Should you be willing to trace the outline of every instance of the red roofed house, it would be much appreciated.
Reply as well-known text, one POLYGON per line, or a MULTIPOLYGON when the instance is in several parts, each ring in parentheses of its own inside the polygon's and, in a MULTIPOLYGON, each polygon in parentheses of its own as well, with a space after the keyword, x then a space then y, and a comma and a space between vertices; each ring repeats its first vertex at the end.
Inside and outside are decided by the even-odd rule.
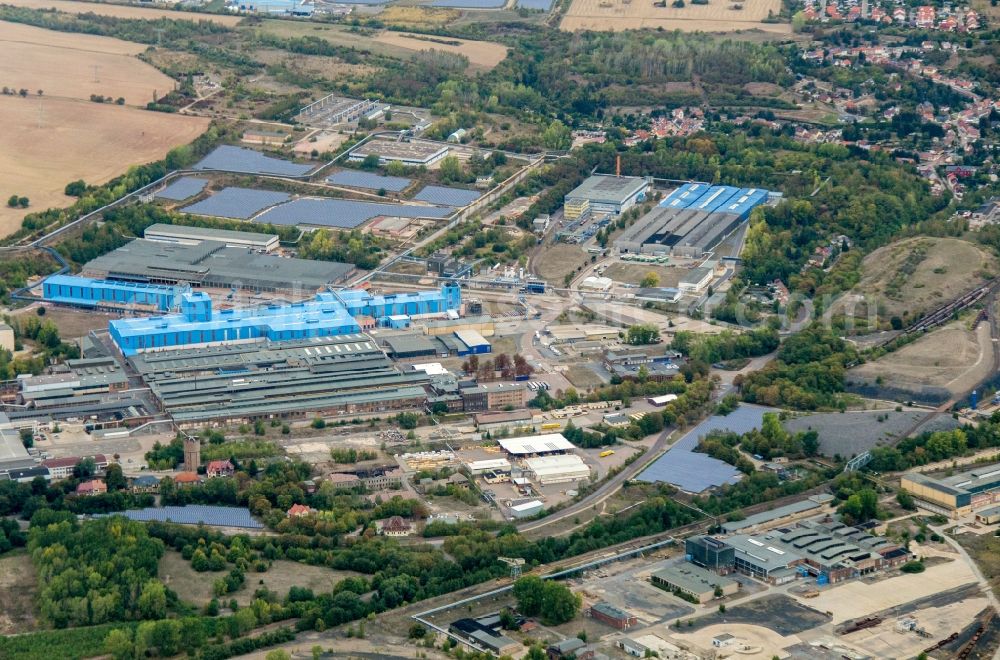
POLYGON ((76 492, 77 495, 86 496, 93 496, 107 493, 107 487, 104 481, 96 479, 80 483, 77 487, 76 492))
POLYGON ((200 483, 201 481, 200 477, 195 472, 181 472, 173 477, 174 483, 179 486, 186 486, 200 483))
POLYGON ((235 468, 231 462, 228 460, 218 460, 210 461, 207 466, 206 471, 207 476, 212 477, 232 476, 235 472, 235 468))
POLYGON ((412 530, 412 525, 399 516, 394 516, 388 519, 377 523, 379 533, 386 536, 395 537, 408 536, 412 530))
POLYGON ((315 513, 316 510, 306 505, 299 504, 295 504, 287 510, 287 517, 301 517, 315 513))
MULTIPOLYGON (((57 480, 71 477, 75 466, 87 457, 68 457, 64 458, 56 458, 43 461, 42 465, 48 468, 52 479, 57 480)), ((88 457, 93 459, 95 464, 95 469, 99 472, 107 468, 109 463, 105 455, 101 454, 88 457)))

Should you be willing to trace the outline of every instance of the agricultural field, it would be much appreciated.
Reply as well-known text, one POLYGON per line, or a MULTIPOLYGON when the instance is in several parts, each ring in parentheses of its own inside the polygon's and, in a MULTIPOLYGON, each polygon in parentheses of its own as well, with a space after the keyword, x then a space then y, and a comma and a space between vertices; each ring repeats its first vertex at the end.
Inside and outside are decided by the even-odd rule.
POLYGON ((877 310, 879 327, 886 328, 894 315, 904 320, 918 316, 945 303, 980 284, 997 269, 997 259, 985 250, 970 242, 954 238, 913 237, 894 243, 874 251, 863 259, 861 282, 834 307, 834 314, 847 313, 853 308, 853 315, 860 320, 867 318, 873 307, 877 310))
POLYGON ((959 321, 929 333, 918 340, 880 358, 851 370, 847 379, 887 385, 897 391, 910 391, 916 393, 928 390, 945 390, 953 396, 960 396, 991 375, 993 363, 993 348, 988 324, 981 322, 975 332, 969 330, 966 323, 959 321))
POLYGON ((398 46, 412 51, 433 50, 442 51, 464 56, 469 60, 470 67, 474 69, 488 70, 493 68, 507 57, 507 48, 503 45, 490 42, 459 39, 448 37, 434 37, 423 35, 415 35, 387 30, 373 40, 380 43, 398 46))
POLYGON ((87 100, 93 95, 124 99, 127 105, 144 106, 157 94, 161 96, 173 89, 175 81, 134 56, 145 50, 145 46, 108 37, 58 32, 14 23, 0 22, 0 78, 5 86, 28 90, 30 97, 37 97, 42 90, 41 104, 32 103, 33 110, 44 115, 44 103, 52 96, 87 100))
POLYGON ((36 9, 55 9, 62 12, 73 14, 80 14, 91 13, 102 16, 130 19, 150 19, 164 18, 177 20, 208 21, 227 26, 234 26, 243 19, 238 16, 213 14, 168 10, 130 5, 125 5, 91 2, 84 2, 68 0, 3 0, 6 5, 36 9))
POLYGON ((14 194, 28 197, 32 205, 26 210, 0 207, 0 237, 17 231, 24 215, 28 212, 69 205, 74 199, 64 195, 64 187, 70 181, 81 179, 93 184, 103 183, 125 172, 128 167, 161 159, 171 148, 191 142, 207 128, 209 120, 197 117, 158 113, 127 107, 60 98, 43 99, 42 106, 35 100, 4 96, 0 100, 0 122, 9 129, 0 132, 0 181, 4 182, 0 195, 4 199, 14 194))
POLYGON ((486 70, 493 68, 507 56, 506 46, 490 42, 382 31, 352 29, 334 25, 275 20, 264 20, 258 28, 267 33, 286 38, 293 37, 313 37, 323 39, 337 46, 366 50, 389 57, 406 58, 416 52, 433 50, 462 55, 468 58, 471 69, 486 70))
POLYGON ((646 28, 650 29, 679 30, 685 32, 733 32, 747 30, 758 30, 776 35, 791 35, 791 25, 784 23, 761 23, 770 14, 777 15, 781 9, 781 0, 750 0, 738 3, 732 1, 716 0, 704 5, 687 4, 679 9, 671 6, 657 7, 651 2, 634 2, 630 0, 573 0, 560 25, 561 30, 572 31, 588 30, 617 31, 646 28))

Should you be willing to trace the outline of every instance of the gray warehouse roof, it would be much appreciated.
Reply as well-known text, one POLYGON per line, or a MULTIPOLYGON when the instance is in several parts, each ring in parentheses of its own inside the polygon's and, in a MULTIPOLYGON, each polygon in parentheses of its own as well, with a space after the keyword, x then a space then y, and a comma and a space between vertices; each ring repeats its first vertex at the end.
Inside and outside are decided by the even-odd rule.
POLYGON ((350 264, 287 258, 264 254, 237 247, 228 247, 218 241, 205 241, 197 245, 182 245, 144 239, 137 239, 122 247, 89 262, 83 268, 84 273, 115 279, 176 283, 185 282, 223 288, 238 286, 251 289, 288 289, 300 287, 306 290, 314 290, 342 280, 355 268, 350 264))
POLYGON ((223 242, 236 240, 248 243, 255 242, 264 245, 278 238, 276 234, 208 228, 203 227, 157 223, 145 229, 144 236, 152 238, 151 234, 156 235, 167 235, 200 240, 213 240, 223 242))
POLYGON ((623 203, 649 185, 645 179, 638 177, 618 177, 606 175, 595 175, 589 177, 580 185, 565 196, 566 199, 587 199, 593 202, 617 204, 623 203))

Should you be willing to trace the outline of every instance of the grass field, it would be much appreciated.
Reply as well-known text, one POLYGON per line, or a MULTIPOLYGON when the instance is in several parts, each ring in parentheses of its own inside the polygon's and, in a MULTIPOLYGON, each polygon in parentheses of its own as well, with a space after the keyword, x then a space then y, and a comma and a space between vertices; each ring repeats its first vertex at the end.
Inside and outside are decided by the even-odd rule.
POLYGON ((658 287, 676 287, 681 277, 687 273, 686 269, 668 266, 619 262, 612 265, 605 271, 604 275, 617 282, 638 285, 648 273, 656 273, 659 278, 658 287))
POLYGON ((414 52, 433 50, 464 55, 469 59, 470 67, 481 70, 492 68, 506 57, 506 47, 496 43, 461 39, 410 35, 405 33, 385 31, 375 32, 360 30, 356 31, 335 25, 276 20, 264 20, 257 29, 281 37, 316 37, 338 46, 368 50, 377 54, 399 58, 410 57, 414 52))
POLYGON ((34 600, 37 588, 36 574, 29 555, 23 551, 0 558, 0 619, 0 635, 27 632, 37 627, 34 612, 34 600))
POLYGON ((415 29, 442 27, 452 23, 461 16, 462 12, 456 9, 393 5, 386 8, 378 14, 378 19, 385 24, 415 29))
MULTIPOLYGON (((32 203, 27 212, 68 205, 74 200, 62 194, 66 183, 81 178, 92 184, 103 183, 126 171, 128 167, 161 159, 172 147, 190 142, 207 128, 209 119, 150 112, 137 109, 68 99, 44 99, 40 114, 38 101, 11 97, 0 97, 0 120, 6 129, 0 132, 0 197, 5 200, 11 195, 28 196, 32 203)), ((17 230, 26 211, 10 209, 5 206, 0 207, 0 237, 17 230)))
POLYGON ((554 243, 542 247, 531 259, 532 268, 540 277, 557 286, 562 286, 566 274, 589 262, 589 256, 580 246, 563 243, 554 243))
POLYGON ((233 16, 168 10, 130 5, 116 5, 104 3, 97 3, 66 0, 4 0, 4 4, 13 6, 37 9, 55 9, 62 12, 74 14, 92 13, 103 16, 132 19, 146 19, 167 18, 177 20, 208 21, 232 27, 241 21, 241 17, 233 16))
POLYGON ((783 35, 791 34, 791 25, 784 23, 761 23, 770 13, 777 15, 781 8, 781 0, 749 0, 738 3, 731 0, 713 0, 705 5, 686 4, 683 8, 665 7, 657 7, 649 0, 636 2, 632 0, 574 0, 559 27, 567 31, 591 30, 616 31, 645 28, 683 31, 730 32, 745 30, 756 30, 783 35), (742 9, 734 9, 741 4, 742 9))
POLYGON ((27 89, 33 98, 43 89, 44 97, 61 97, 88 99, 95 94, 113 98, 123 97, 128 105, 144 106, 153 99, 154 92, 162 95, 174 88, 174 80, 133 56, 146 49, 141 45, 106 37, 58 32, 12 23, 0 22, 0 78, 6 86, 27 89))
POLYGON ((835 308, 835 312, 846 312, 853 303, 855 316, 865 317, 871 305, 877 305, 880 326, 885 327, 893 316, 914 317, 941 305, 983 282, 985 274, 996 272, 997 259, 973 243, 955 238, 914 237, 897 242, 874 251, 864 259, 861 282, 835 308))
MULTIPOLYGON (((245 586, 230 597, 234 597, 241 606, 248 605, 253 599, 253 592, 262 586, 278 593, 280 598, 284 598, 292 586, 311 588, 316 593, 329 592, 339 580, 359 574, 349 571, 340 571, 283 560, 276 560, 266 573, 247 572, 245 586)), ((213 581, 226 575, 226 571, 198 573, 176 551, 167 551, 161 561, 159 574, 168 587, 176 591, 181 600, 198 605, 205 605, 213 596, 213 581)))

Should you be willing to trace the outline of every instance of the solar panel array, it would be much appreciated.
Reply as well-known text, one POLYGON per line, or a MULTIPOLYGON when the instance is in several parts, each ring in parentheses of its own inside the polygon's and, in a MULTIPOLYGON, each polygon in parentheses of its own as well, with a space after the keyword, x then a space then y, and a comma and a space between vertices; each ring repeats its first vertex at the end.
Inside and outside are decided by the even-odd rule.
POLYGON ((408 206, 396 204, 376 203, 337 199, 302 198, 273 208, 260 215, 255 220, 262 223, 271 223, 277 225, 309 225, 339 228, 354 228, 373 218, 381 216, 415 218, 445 218, 453 211, 449 208, 408 206))
POLYGON ((192 168, 204 170, 217 170, 257 174, 272 174, 286 176, 303 176, 313 169, 313 165, 304 165, 268 156, 251 149, 226 145, 220 145, 192 168))
POLYGON ((465 189, 431 185, 427 185, 418 192, 413 199, 442 206, 463 207, 471 203, 480 197, 479 193, 475 191, 465 189))
POLYGON ((239 219, 247 219, 267 208, 286 201, 291 197, 287 194, 280 192, 228 187, 205 199, 183 208, 182 211, 193 214, 239 219))
POLYGON ((742 404, 737 410, 725 416, 715 415, 706 420, 687 433, 658 459, 637 476, 637 480, 648 482, 667 482, 689 493, 699 493, 710 488, 737 482, 741 475, 736 468, 722 461, 694 451, 701 438, 716 430, 731 431, 740 435, 761 426, 764 413, 777 411, 771 408, 742 404))
POLYGON ((506 0, 434 0, 430 6, 441 7, 470 8, 471 9, 496 9, 501 8, 506 4, 506 0))
POLYGON ((555 0, 517 0, 517 7, 533 10, 549 11, 554 1, 555 0))
POLYGON ((263 529, 263 525, 255 519, 247 508, 201 505, 188 505, 186 506, 166 506, 161 508, 153 507, 135 510, 129 510, 109 515, 122 515, 132 520, 143 522, 153 521, 162 522, 171 522, 179 524, 202 524, 219 527, 232 527, 250 529, 263 529))
POLYGON ((162 190, 155 194, 155 198, 177 201, 185 200, 202 192, 209 182, 201 178, 185 176, 178 179, 172 182, 162 190))
POLYGON ((404 177, 385 176, 353 170, 341 170, 328 177, 326 181, 332 184, 374 190, 382 189, 393 192, 400 192, 410 185, 412 180, 404 177))

